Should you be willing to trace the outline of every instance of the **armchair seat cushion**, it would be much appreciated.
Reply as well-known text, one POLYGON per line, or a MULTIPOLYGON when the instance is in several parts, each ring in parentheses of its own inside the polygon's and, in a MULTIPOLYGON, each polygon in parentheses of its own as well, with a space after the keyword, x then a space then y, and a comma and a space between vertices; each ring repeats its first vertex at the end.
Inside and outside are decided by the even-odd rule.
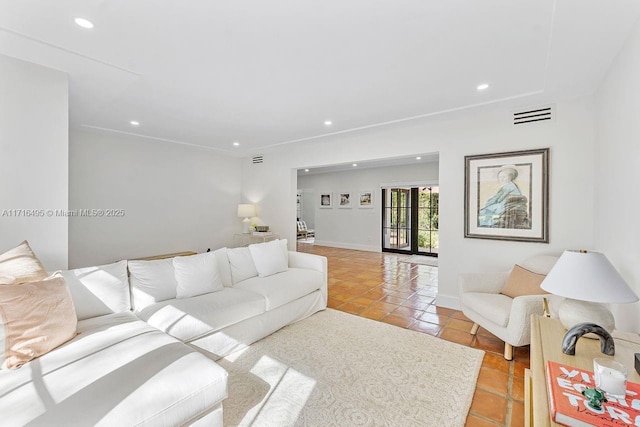
POLYGON ((462 304, 467 307, 470 307, 480 315, 498 326, 505 327, 508 325, 513 299, 505 295, 501 294, 482 293, 474 292, 462 293, 462 304))

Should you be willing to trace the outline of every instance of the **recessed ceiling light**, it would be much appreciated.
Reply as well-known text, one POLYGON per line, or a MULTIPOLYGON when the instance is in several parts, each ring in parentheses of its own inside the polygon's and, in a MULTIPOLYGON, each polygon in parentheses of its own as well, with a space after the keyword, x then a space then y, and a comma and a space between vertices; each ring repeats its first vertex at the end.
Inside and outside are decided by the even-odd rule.
POLYGON ((352 165, 353 167, 357 167, 359 165, 357 163, 353 163, 352 165))
POLYGON ((484 90, 488 89, 489 88, 489 84, 485 83, 481 84, 477 86, 477 90, 481 91, 484 90))
POLYGON ((237 147, 240 146, 240 143, 236 141, 232 143, 232 145, 237 147))
POLYGON ((305 169, 304 172, 309 172, 309 169, 305 169))
POLYGON ((79 26, 86 29, 90 29, 94 28, 94 24, 90 21, 84 18, 78 17, 77 16, 74 20, 75 23, 79 26))
POLYGON ((138 126, 141 124, 137 121, 132 121, 134 120, 130 121, 130 124, 133 126, 138 126))
POLYGON ((415 160, 421 160, 421 157, 419 156, 415 158, 417 159, 415 160))
POLYGON ((332 125, 332 121, 330 120, 325 120, 324 123, 324 125, 328 126, 332 125))

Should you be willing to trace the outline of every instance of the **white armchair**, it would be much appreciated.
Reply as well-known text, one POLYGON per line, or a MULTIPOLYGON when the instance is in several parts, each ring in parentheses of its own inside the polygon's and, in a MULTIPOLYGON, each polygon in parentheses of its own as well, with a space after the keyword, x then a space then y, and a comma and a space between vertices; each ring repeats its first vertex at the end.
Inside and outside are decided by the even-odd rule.
MULTIPOLYGON (((475 322, 470 332, 475 335, 480 326, 505 342, 504 358, 511 361, 513 357, 513 346, 522 346, 530 344, 530 318, 532 314, 543 314, 542 295, 526 295, 513 298, 500 293, 505 284, 511 272, 484 272, 482 273, 461 273, 458 279, 460 303, 464 315, 475 322)), ((522 267, 533 272, 546 275, 556 262, 557 257, 551 256, 535 256, 518 264, 522 267)))

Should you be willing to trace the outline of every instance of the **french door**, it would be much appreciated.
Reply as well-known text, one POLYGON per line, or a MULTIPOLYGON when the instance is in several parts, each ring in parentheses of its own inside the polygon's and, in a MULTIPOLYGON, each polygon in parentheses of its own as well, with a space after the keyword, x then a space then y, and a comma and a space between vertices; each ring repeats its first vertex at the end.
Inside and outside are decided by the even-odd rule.
POLYGON ((382 251, 391 252, 437 256, 438 252, 438 205, 439 195, 438 186, 425 187, 387 188, 382 190, 383 207, 382 212, 382 251))

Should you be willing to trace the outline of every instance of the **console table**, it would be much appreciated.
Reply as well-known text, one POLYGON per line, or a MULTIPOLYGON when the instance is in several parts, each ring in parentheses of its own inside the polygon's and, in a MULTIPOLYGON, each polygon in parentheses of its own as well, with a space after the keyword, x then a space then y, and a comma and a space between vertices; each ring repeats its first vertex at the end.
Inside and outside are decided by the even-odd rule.
POLYGON ((279 239, 279 235, 275 233, 269 232, 267 233, 235 233, 233 239, 233 247, 247 246, 254 243, 261 243, 273 240, 279 239))
MULTIPOLYGON (((546 373, 546 362, 550 360, 583 369, 593 371, 593 359, 597 357, 607 357, 600 352, 600 343, 599 339, 580 338, 577 343, 575 356, 569 356, 562 353, 562 340, 566 331, 558 319, 554 319, 533 315, 531 325, 530 370, 525 371, 525 426, 555 426, 560 425, 550 420, 546 373)), ((634 333, 614 331, 613 335, 615 342, 615 360, 625 365, 628 371, 628 380, 640 384, 640 377, 634 367, 634 353, 640 353, 640 335, 634 333)))

